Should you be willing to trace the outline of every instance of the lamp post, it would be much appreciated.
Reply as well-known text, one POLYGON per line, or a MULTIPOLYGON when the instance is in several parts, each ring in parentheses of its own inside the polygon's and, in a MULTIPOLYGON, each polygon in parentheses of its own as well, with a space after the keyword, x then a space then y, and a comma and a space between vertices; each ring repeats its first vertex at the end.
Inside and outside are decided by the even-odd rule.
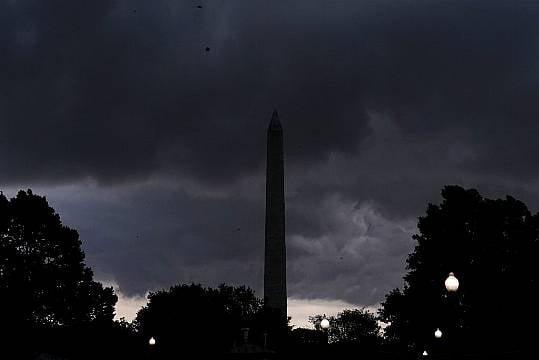
POLYGON ((326 344, 330 343, 329 342, 329 339, 328 330, 330 326, 330 323, 328 319, 324 317, 321 321, 320 324, 320 326, 324 332, 324 333, 326 337, 326 344))
POLYGON ((156 341, 154 337, 150 337, 149 341, 148 342, 149 346, 149 350, 148 355, 151 360, 152 358, 153 360, 154 356, 156 341))
POLYGON ((447 278, 444 283, 445 286, 447 291, 451 293, 457 291, 459 286, 459 282, 457 278, 455 277, 453 272, 450 272, 448 277, 447 278))
POLYGON ((441 330, 438 327, 434 333, 435 337, 438 339, 440 339, 441 338, 443 334, 441 330))
MULTIPOLYGON (((459 287, 459 281, 455 276, 453 272, 450 272, 444 283, 446 289, 448 293, 452 294, 456 293, 459 287)), ((456 315, 455 317, 456 312, 455 305, 456 307, 455 301, 457 300, 454 295, 450 295, 450 299, 448 299, 451 304, 450 306, 451 310, 451 318, 452 316, 454 322, 456 319, 456 315)), ((456 334, 452 332, 449 337, 454 338, 456 334)), ((455 329, 456 325, 451 328, 455 329)), ((441 338, 441 332, 440 336, 436 338, 441 338)))

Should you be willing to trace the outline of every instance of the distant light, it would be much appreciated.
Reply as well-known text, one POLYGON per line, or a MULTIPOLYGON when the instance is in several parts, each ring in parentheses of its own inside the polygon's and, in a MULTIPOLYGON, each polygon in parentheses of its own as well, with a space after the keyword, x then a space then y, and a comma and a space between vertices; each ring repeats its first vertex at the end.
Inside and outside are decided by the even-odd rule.
POLYGON ((424 351, 423 351, 422 355, 425 356, 429 355, 428 354, 426 350, 424 351))
POLYGON ((154 337, 151 337, 149 340, 149 345, 153 345, 152 346, 156 344, 156 339, 155 341, 154 337))
POLYGON ((329 320, 325 318, 321 321, 320 325, 322 329, 328 329, 330 325, 329 320))
POLYGON ((459 282, 457 278, 455 277, 453 272, 450 272, 448 277, 445 281, 445 286, 448 292, 455 292, 457 291, 459 286, 459 282))
POLYGON ((435 332, 435 337, 439 339, 440 338, 442 337, 442 331, 438 328, 435 332))

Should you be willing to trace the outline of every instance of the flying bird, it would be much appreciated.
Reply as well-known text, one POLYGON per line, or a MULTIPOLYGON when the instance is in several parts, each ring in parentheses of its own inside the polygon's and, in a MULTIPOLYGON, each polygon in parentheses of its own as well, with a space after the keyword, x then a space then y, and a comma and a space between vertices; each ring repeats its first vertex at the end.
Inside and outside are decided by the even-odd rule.
POLYGON ((208 48, 207 46, 205 49, 206 52, 209 52, 210 50, 209 46, 208 48))
POLYGON ((196 7, 200 9, 204 7, 202 5, 198 5, 198 6, 196 7))

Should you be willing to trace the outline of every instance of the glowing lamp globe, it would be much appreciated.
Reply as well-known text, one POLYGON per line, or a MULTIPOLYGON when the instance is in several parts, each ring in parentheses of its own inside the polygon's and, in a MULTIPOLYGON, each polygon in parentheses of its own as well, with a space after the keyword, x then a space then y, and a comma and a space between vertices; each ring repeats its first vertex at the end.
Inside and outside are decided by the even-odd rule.
POLYGON ((429 355, 428 354, 426 350, 424 351, 423 351, 422 355, 425 356, 429 355))
POLYGON ((329 320, 325 318, 321 321, 320 325, 322 329, 328 329, 330 325, 329 320))
POLYGON ((442 331, 438 328, 437 330, 436 328, 435 334, 434 334, 437 339, 438 337, 438 339, 442 337, 442 331))
POLYGON ((149 345, 153 345, 152 346, 156 344, 156 341, 152 336, 149 340, 149 345))
POLYGON ((453 272, 450 272, 449 275, 445 281, 445 286, 448 292, 456 292, 459 286, 459 282, 457 278, 455 277, 453 272))

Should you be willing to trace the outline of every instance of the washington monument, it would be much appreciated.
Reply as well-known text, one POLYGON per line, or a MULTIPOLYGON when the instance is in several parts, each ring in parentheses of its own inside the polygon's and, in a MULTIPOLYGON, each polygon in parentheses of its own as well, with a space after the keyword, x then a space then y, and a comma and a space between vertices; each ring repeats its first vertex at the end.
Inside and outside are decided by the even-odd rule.
POLYGON ((284 177, 283 150, 283 130, 276 110, 274 110, 267 132, 267 160, 265 232, 265 253, 264 276, 264 298, 268 308, 280 311, 281 315, 287 316, 286 264, 285 225, 284 177))

